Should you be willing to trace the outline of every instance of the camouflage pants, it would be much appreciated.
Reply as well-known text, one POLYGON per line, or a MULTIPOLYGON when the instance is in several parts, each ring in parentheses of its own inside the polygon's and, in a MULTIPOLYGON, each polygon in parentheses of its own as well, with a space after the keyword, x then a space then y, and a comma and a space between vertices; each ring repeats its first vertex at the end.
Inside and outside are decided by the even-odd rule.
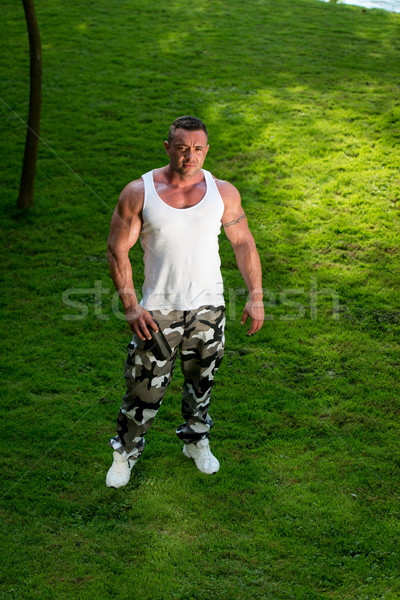
POLYGON ((222 360, 224 351, 224 337, 225 311, 224 307, 205 306, 195 310, 183 311, 150 311, 162 330, 172 350, 171 359, 161 361, 156 359, 151 351, 143 350, 144 343, 135 334, 128 348, 128 355, 125 365, 125 375, 127 390, 122 402, 117 421, 117 435, 110 440, 110 447, 129 457, 137 458, 142 454, 144 447, 144 435, 150 427, 160 407, 167 387, 170 382, 179 348, 181 363, 181 367, 184 378, 182 401, 182 414, 185 421, 176 431, 178 437, 186 443, 192 443, 209 436, 209 431, 213 424, 212 420, 208 413, 214 376, 222 360))

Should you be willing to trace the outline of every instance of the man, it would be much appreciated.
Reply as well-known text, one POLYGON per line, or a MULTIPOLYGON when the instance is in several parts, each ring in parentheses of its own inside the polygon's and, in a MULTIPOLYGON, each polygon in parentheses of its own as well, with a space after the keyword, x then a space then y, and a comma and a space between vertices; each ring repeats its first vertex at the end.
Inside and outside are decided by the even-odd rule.
POLYGON ((117 435, 109 441, 115 456, 106 480, 107 486, 117 488, 128 483, 132 468, 144 450, 144 435, 154 420, 171 377, 178 349, 184 378, 182 412, 185 422, 177 430, 177 435, 184 442, 183 453, 194 461, 200 471, 209 474, 217 472, 220 464, 209 448, 209 431, 213 423, 208 411, 214 377, 223 357, 225 312, 218 246, 218 237, 222 224, 235 253, 237 263, 250 294, 243 312, 242 325, 250 316, 251 324, 248 334, 252 335, 261 328, 264 318, 260 260, 242 208, 239 192, 231 183, 215 179, 208 171, 202 169, 209 148, 207 127, 199 118, 184 116, 175 120, 169 131, 168 140, 164 144, 170 163, 146 174, 124 187, 111 221, 108 249, 108 258, 113 282, 121 298, 127 321, 134 335, 128 347, 128 356, 125 366, 127 388, 117 420, 117 435), (144 251, 145 277, 142 302, 138 302, 133 283, 129 251, 139 238, 144 251), (171 349, 171 355, 165 359, 156 356, 151 341, 152 331, 157 332, 160 327, 171 349))

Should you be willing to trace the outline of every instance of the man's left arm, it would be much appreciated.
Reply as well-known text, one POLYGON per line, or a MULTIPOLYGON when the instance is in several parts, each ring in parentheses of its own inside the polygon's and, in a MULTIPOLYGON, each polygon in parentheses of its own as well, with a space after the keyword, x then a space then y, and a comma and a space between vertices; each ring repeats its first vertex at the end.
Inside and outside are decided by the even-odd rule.
POLYGON ((248 318, 251 317, 251 326, 247 335, 255 334, 262 326, 264 321, 264 312, 262 282, 262 269, 254 238, 249 229, 246 216, 242 207, 240 195, 237 189, 230 183, 217 180, 216 182, 225 206, 222 221, 223 227, 235 253, 236 261, 249 293, 249 299, 244 307, 241 324, 245 324, 248 318))

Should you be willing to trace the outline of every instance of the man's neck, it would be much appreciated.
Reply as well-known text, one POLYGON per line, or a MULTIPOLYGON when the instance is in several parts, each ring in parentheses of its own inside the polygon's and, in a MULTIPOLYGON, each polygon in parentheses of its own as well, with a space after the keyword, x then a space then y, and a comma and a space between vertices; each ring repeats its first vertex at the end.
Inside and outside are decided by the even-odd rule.
POLYGON ((171 186, 179 188, 186 188, 191 186, 196 185, 204 180, 204 175, 202 169, 194 175, 190 175, 190 174, 186 176, 176 171, 168 164, 164 167, 160 169, 156 175, 156 181, 159 177, 159 179, 171 186))

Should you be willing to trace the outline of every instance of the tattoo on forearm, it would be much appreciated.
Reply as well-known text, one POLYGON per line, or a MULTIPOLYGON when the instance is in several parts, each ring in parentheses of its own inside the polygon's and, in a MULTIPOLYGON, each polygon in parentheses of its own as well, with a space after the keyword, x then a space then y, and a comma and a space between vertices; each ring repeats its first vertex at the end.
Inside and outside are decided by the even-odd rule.
POLYGON ((223 224, 224 227, 226 227, 240 223, 242 220, 246 218, 246 215, 244 213, 237 219, 233 220, 229 222, 223 224))

